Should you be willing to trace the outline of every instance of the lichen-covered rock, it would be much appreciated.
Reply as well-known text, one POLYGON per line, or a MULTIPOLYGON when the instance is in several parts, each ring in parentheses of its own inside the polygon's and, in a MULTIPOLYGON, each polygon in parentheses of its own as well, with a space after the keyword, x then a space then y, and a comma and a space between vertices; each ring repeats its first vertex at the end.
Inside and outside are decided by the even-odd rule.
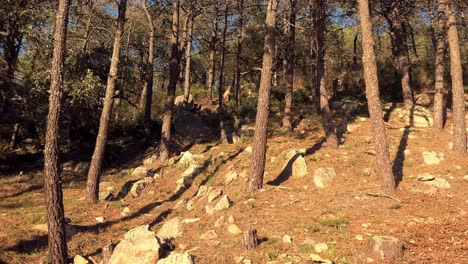
POLYGON ((162 240, 169 240, 181 236, 183 232, 183 227, 181 218, 177 217, 175 217, 165 222, 162 227, 161 227, 157 233, 157 236, 162 240))
POLYGON ((149 227, 148 225, 144 225, 135 228, 129 231, 125 234, 124 238, 116 247, 109 261, 109 264, 125 264, 129 263, 150 264, 154 264, 159 260, 160 256, 160 251, 161 245, 154 233, 148 229, 149 227))

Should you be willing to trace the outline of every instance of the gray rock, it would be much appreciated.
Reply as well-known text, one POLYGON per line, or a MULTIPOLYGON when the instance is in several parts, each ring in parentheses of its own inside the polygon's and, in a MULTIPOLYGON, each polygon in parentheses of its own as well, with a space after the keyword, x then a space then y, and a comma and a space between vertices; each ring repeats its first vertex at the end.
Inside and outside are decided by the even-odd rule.
POLYGON ((432 98, 427 94, 420 94, 415 96, 415 101, 416 105, 425 106, 423 107, 428 107, 432 105, 432 98))
POLYGON ((221 211, 227 209, 231 206, 231 202, 228 196, 226 195, 224 195, 218 202, 215 207, 216 212, 217 211, 221 211))
POLYGON ((90 162, 80 162, 75 166, 74 171, 74 172, 80 175, 85 176, 87 175, 90 165, 90 162))
POLYGON ((130 193, 133 198, 136 198, 140 196, 142 191, 150 184, 145 180, 140 180, 132 184, 132 186, 130 190, 130 193))
POLYGON ((156 263, 159 264, 195 264, 194 259, 188 252, 182 253, 178 253, 172 252, 167 258, 161 259, 156 263))
POLYGON ((180 217, 175 217, 165 222, 162 227, 158 230, 157 235, 161 240, 168 240, 179 237, 181 236, 183 232, 183 228, 182 221, 180 217))
POLYGON ((446 179, 435 177, 437 178, 435 178, 431 180, 425 181, 423 182, 427 185, 433 186, 437 188, 444 189, 449 189, 451 187, 449 183, 446 179))
POLYGON ((329 167, 327 168, 319 168, 314 171, 313 180, 315 185, 320 188, 324 188, 330 185, 333 181, 336 176, 336 173, 334 169, 329 167))
POLYGON ((210 230, 206 232, 199 237, 203 240, 212 240, 217 238, 218 237, 217 233, 213 230, 210 230))
POLYGON ((116 246, 110 259, 108 264, 123 264, 130 263, 149 264, 153 264, 159 260, 160 256, 159 252, 161 247, 160 243, 154 234, 154 232, 150 231, 148 225, 144 225, 135 228, 129 231, 125 234, 124 239, 116 246))
POLYGON ((422 152, 423 159, 425 164, 428 165, 436 165, 440 164, 441 161, 444 160, 444 154, 442 153, 437 153, 433 151, 431 152, 422 152))
POLYGON ((212 202, 218 198, 222 195, 222 192, 223 191, 214 189, 209 193, 208 198, 208 202, 212 202))
POLYGON ((239 175, 238 176, 237 172, 232 172, 228 173, 225 177, 225 185, 229 185, 232 182, 237 179, 239 175))
POLYGON ((148 171, 146 167, 144 166, 140 166, 136 168, 132 171, 131 175, 136 177, 147 176, 148 171))
POLYGON ((388 236, 373 236, 369 244, 372 251, 377 252, 382 259, 386 259, 394 261, 401 258, 403 255, 403 245, 397 238, 388 236))
POLYGON ((417 177, 418 180, 421 181, 431 181, 435 179, 435 177, 429 173, 422 173, 424 174, 419 174, 417 177))
POLYGON ((235 224, 230 224, 229 226, 228 224, 227 231, 232 234, 237 235, 242 233, 241 229, 235 224))

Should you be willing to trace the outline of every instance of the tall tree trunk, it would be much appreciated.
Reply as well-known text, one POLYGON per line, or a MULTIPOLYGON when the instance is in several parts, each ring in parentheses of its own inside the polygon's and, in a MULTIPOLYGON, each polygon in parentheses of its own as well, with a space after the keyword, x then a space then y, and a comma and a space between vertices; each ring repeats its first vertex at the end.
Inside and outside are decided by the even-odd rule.
POLYGON ((244 30, 243 25, 244 0, 239 0, 238 2, 239 16, 239 24, 237 40, 236 64, 235 84, 236 84, 235 90, 236 102, 236 106, 240 106, 241 96, 241 91, 240 93, 241 85, 241 62, 242 46, 244 30))
POLYGON ((272 69, 275 51, 276 33, 276 17, 278 1, 276 0, 269 0, 266 19, 266 32, 263 53, 263 61, 259 91, 254 137, 253 146, 252 161, 250 169, 248 174, 249 178, 244 189, 248 192, 253 192, 258 190, 262 187, 265 168, 267 137, 267 132, 271 87, 272 69))
POLYGON ((153 89, 154 77, 154 52, 155 32, 153 18, 148 8, 147 4, 147 0, 143 0, 142 3, 144 11, 148 21, 148 25, 150 29, 149 42, 148 56, 148 60, 146 64, 146 79, 141 98, 143 102, 140 102, 140 108, 143 109, 143 122, 146 134, 150 136, 151 120, 151 110, 153 89))
POLYGON ((56 18, 54 38, 54 46, 51 73, 51 82, 49 100, 49 110, 47 118, 47 125, 44 154, 44 180, 45 200, 47 211, 48 237, 48 262, 56 264, 64 264, 68 263, 68 256, 66 239, 64 213, 61 172, 59 165, 59 127, 61 103, 61 89, 63 74, 63 69, 64 55, 66 47, 66 40, 68 17, 70 0, 60 0, 56 18))
POLYGON ((311 91, 312 101, 315 106, 318 114, 320 111, 320 87, 318 86, 319 82, 317 80, 317 55, 316 28, 317 20, 316 11, 315 0, 309 0, 310 23, 312 28, 310 43, 310 67, 311 91))
MULTIPOLYGON (((214 90, 214 79, 216 68, 216 46, 217 38, 218 24, 217 17, 216 18, 215 16, 212 23, 213 25, 210 44, 209 46, 210 54, 210 64, 208 74, 208 88, 210 91, 210 101, 214 100, 213 88, 214 90)), ((217 13, 216 11, 216 17, 217 13)))
MULTIPOLYGON (((430 20, 429 27, 431 38, 432 47, 434 52, 437 52, 437 41, 436 34, 434 26, 435 26, 434 6, 434 0, 428 0, 427 5, 427 11, 429 15, 430 20)), ((439 2, 438 5, 438 9, 440 10, 441 6, 440 0, 436 0, 439 2)), ((440 27, 440 20, 438 23, 438 27, 440 27)), ((438 12, 440 15, 440 11, 439 11, 438 12)))
POLYGON ((445 45, 446 28, 445 5, 442 1, 444 0, 438 0, 438 31, 436 44, 435 65, 435 84, 434 107, 434 128, 442 130, 444 125, 444 113, 445 109, 444 98, 444 67, 445 45))
POLYGON ((166 161, 169 157, 170 151, 169 151, 171 136, 171 125, 174 108, 174 103, 176 90, 176 86, 178 81, 179 71, 179 45, 178 41, 179 37, 179 13, 180 11, 179 0, 175 0, 173 7, 172 29, 170 41, 171 47, 171 54, 169 66, 170 75, 169 83, 167 88, 167 92, 166 99, 163 116, 162 130, 161 134, 162 134, 160 146, 160 161, 166 161))
POLYGON ((364 75, 366 87, 366 94, 371 122, 374 141, 374 145, 376 152, 376 156, 377 170, 378 174, 381 179, 381 186, 383 191, 387 193, 395 192, 395 179, 393 174, 385 128, 383 117, 383 113, 381 109, 377 71, 372 31, 372 22, 370 16, 368 0, 359 0, 359 11, 361 22, 363 53, 363 59, 364 75))
POLYGON ((291 113, 292 111, 292 98, 294 79, 295 48, 295 47, 296 10, 297 0, 289 0, 289 7, 290 7, 288 31, 286 44, 285 73, 286 88, 285 99, 285 104, 283 122, 282 127, 287 131, 292 131, 291 113))
POLYGON ((193 36, 193 32, 195 15, 194 12, 195 12, 194 1, 192 0, 191 6, 192 12, 189 23, 187 37, 186 59, 185 67, 184 86, 184 101, 187 102, 189 101, 190 93, 190 82, 191 60, 191 55, 193 36))
POLYGON ((109 122, 111 116, 115 86, 116 81, 118 77, 118 69, 120 56, 121 40, 124 29, 127 0, 120 0, 118 7, 118 11, 117 26, 114 38, 113 51, 110 68, 107 81, 106 93, 103 104, 103 109, 100 118, 99 128, 95 146, 88 174, 87 185, 87 201, 91 203, 97 203, 98 201, 100 175, 108 136, 109 122))
POLYGON ((463 156, 467 154, 467 136, 466 131, 465 108, 463 77, 463 72, 462 68, 460 50, 455 9, 452 0, 447 0, 448 23, 448 39, 450 54, 450 71, 452 82, 453 104, 453 149, 456 154, 460 156, 463 156))
POLYGON ((222 43, 221 62, 219 75, 218 96, 218 110, 220 130, 220 138, 222 143, 228 143, 224 123, 223 95, 224 93, 224 73, 225 57, 226 49, 225 45, 227 32, 228 22, 228 4, 226 0, 225 4, 224 15, 224 22, 222 34, 222 43))
POLYGON ((326 5, 325 0, 316 0, 316 15, 317 19, 315 25, 316 25, 317 47, 317 76, 316 78, 317 82, 316 86, 320 87, 320 111, 322 118, 322 123, 325 133, 327 142, 330 147, 334 148, 338 148, 338 141, 332 119, 332 114, 330 110, 326 86, 325 73, 325 34, 326 12, 326 5))
POLYGON ((412 108, 414 104, 413 94, 410 82, 410 75, 409 71, 410 67, 406 38, 403 28, 403 24, 402 19, 400 12, 400 8, 399 1, 393 0, 392 4, 391 17, 390 21, 393 41, 393 46, 394 54, 396 58, 397 62, 397 67, 400 74, 404 105, 408 109, 412 108))

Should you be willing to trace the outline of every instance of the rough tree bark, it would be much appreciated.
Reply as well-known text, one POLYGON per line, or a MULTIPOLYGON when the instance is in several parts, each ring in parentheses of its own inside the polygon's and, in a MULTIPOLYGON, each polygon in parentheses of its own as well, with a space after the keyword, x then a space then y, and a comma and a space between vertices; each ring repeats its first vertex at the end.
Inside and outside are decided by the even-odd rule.
POLYGON ((466 132, 465 107, 463 77, 463 71, 461 61, 460 49, 455 10, 452 0, 447 0, 446 8, 448 15, 448 39, 450 54, 450 72, 452 81, 453 107, 453 149, 456 155, 463 156, 467 154, 467 136, 466 132))
POLYGON ((292 105, 292 98, 294 79, 295 48, 294 45, 295 45, 296 11, 297 0, 289 0, 289 6, 290 10, 288 22, 287 38, 285 50, 285 64, 285 82, 286 86, 285 101, 283 122, 282 126, 284 130, 288 131, 292 131, 292 123, 291 119, 292 105))
POLYGON ((44 154, 44 181, 45 199, 47 211, 48 237, 48 262, 56 264, 66 264, 68 256, 66 240, 64 215, 63 196, 61 182, 61 173, 58 162, 59 150, 59 127, 61 103, 61 89, 63 74, 63 69, 64 55, 66 47, 66 40, 68 17, 70 0, 60 0, 57 12, 54 37, 54 46, 51 73, 51 82, 49 100, 49 110, 47 118, 47 125, 44 154))
POLYGON ((216 53, 217 33, 218 29, 217 10, 216 12, 214 20, 213 18, 212 27, 212 31, 211 38, 209 46, 210 60, 210 64, 208 72, 208 82, 207 84, 210 91, 210 101, 213 101, 214 97, 213 90, 214 92, 214 79, 216 68, 216 53))
POLYGON ((445 9, 445 5, 442 1, 444 0, 438 0, 438 29, 436 43, 435 66, 435 84, 434 107, 434 128, 442 130, 444 125, 444 113, 445 109, 444 98, 444 63, 445 47, 446 25, 445 9))
POLYGON ((393 53, 396 58, 397 62, 397 67, 400 74, 404 105, 408 110, 414 106, 413 92, 410 83, 410 72, 409 74, 410 65, 406 40, 406 37, 404 33, 403 26, 402 17, 400 11, 401 6, 399 0, 393 0, 391 3, 391 14, 387 18, 390 25, 392 40, 393 49, 393 53))
POLYGON ((145 70, 146 78, 145 82, 140 99, 140 108, 143 112, 143 123, 146 135, 150 135, 151 119, 151 110, 153 89, 154 77, 154 52, 155 32, 155 28, 152 16, 148 8, 147 4, 147 0, 142 0, 142 4, 147 20, 150 31, 149 35, 148 62, 147 60, 145 70))
POLYGON ((161 136, 160 149, 160 161, 166 161, 169 157, 169 151, 171 136, 171 125, 174 108, 174 103, 176 90, 176 86, 178 81, 179 71, 179 47, 178 43, 179 39, 179 25, 180 11, 179 0, 175 0, 173 6, 172 29, 170 41, 171 47, 171 53, 169 65, 169 69, 170 73, 164 110, 161 136))
POLYGON ((317 54, 316 85, 320 90, 320 111, 322 119, 322 123, 325 133, 327 142, 330 147, 334 148, 338 148, 338 141, 334 125, 333 126, 332 114, 330 110, 326 86, 325 73, 325 34, 326 12, 326 5, 325 0, 316 0, 316 18, 315 29, 317 41, 317 54))
POLYGON ((106 93, 103 104, 103 109, 100 118, 99 128, 95 146, 88 174, 87 185, 87 201, 93 203, 97 203, 98 201, 99 188, 100 174, 105 151, 108 136, 109 122, 111 116, 115 86, 116 81, 118 77, 118 67, 120 58, 121 40, 124 29, 127 0, 120 0, 118 7, 118 11, 117 26, 114 38, 113 51, 109 73, 107 82, 106 93))
POLYGON ((223 96, 224 92, 224 75, 225 57, 226 49, 225 45, 228 25, 228 4, 226 0, 225 4, 224 15, 224 22, 222 34, 222 42, 221 61, 219 77, 218 92, 218 110, 220 130, 220 138, 222 143, 228 143, 227 138, 224 122, 223 96))
POLYGON ((380 102, 379 87, 377 72, 377 68, 373 43, 372 26, 369 9, 369 4, 368 0, 359 0, 359 11, 361 22, 363 53, 363 61, 364 75, 366 87, 366 94, 371 122, 374 142, 374 146, 376 151, 376 156, 377 172, 381 180, 381 186, 384 193, 391 193, 395 191, 395 179, 393 174, 385 128, 380 102))
POLYGON ((269 0, 266 19, 266 32, 263 53, 263 61, 259 91, 256 118, 254 138, 253 144, 252 163, 248 174, 249 178, 244 189, 248 192, 254 192, 258 190, 262 187, 265 167, 267 140, 267 132, 270 97, 273 61, 275 52, 276 32, 276 17, 278 1, 276 0, 269 0))
POLYGON ((235 85, 236 106, 240 106, 241 96, 241 91, 240 93, 241 85, 241 62, 242 46, 244 30, 243 25, 244 0, 239 0, 238 2, 239 16, 239 24, 237 40, 236 64, 235 85))

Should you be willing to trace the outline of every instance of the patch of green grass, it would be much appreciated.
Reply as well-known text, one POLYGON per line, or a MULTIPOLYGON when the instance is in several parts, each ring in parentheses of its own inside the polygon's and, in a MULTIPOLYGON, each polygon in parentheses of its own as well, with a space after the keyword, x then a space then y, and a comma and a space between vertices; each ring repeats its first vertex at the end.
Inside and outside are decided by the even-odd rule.
POLYGON ((311 245, 307 244, 302 244, 300 245, 299 245, 298 249, 300 253, 310 253, 312 252, 312 248, 311 245))
POLYGON ((336 219, 329 219, 321 221, 320 224, 322 226, 329 227, 333 227, 337 229, 341 227, 343 227, 347 225, 348 224, 348 220, 344 218, 340 218, 336 219))
POLYGON ((309 223, 311 224, 306 224, 305 228, 308 230, 309 234, 316 233, 320 231, 320 229, 319 225, 316 224, 318 223, 309 223))
POLYGON ((277 238, 269 238, 266 242, 261 245, 261 246, 263 249, 262 250, 264 253, 267 261, 275 261, 278 257, 278 255, 282 253, 282 251, 279 245, 278 246, 279 239, 277 238))

